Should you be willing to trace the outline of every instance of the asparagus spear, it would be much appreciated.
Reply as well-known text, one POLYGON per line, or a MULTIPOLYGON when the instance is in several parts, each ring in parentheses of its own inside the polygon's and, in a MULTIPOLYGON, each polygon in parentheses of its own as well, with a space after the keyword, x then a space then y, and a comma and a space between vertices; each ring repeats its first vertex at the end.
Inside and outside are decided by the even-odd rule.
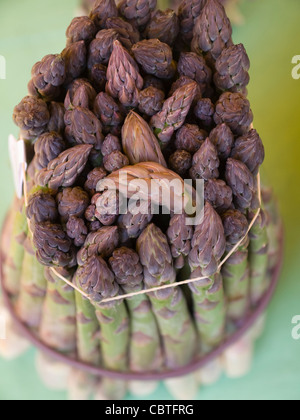
MULTIPOLYGON (((130 370, 134 372, 139 372, 155 370, 159 369, 162 364, 162 353, 160 343, 160 337, 157 324, 151 308, 149 298, 145 295, 137 295, 126 300, 130 315, 131 338, 130 343, 130 370)), ((139 260, 139 256, 131 249, 123 247, 114 251, 113 255, 110 259, 109 262, 116 277, 116 280, 126 294, 142 290, 144 281, 143 270, 139 260)))
POLYGON ((98 231, 89 233, 84 244, 81 249, 77 254, 77 261, 78 265, 84 265, 89 258, 94 255, 99 255, 103 257, 103 258, 107 258, 111 256, 114 250, 118 247, 119 241, 119 237, 118 228, 115 226, 102 226, 98 231))
MULTIPOLYGON (((149 296, 159 327, 161 334, 166 358, 165 363, 166 367, 170 369, 185 365, 191 361, 195 355, 197 344, 197 337, 195 328, 187 307, 187 304, 180 288, 171 288, 154 292, 149 296)), ((137 240, 137 248, 144 271, 144 280, 147 287, 148 288, 174 283, 176 279, 176 273, 173 265, 171 253, 166 237, 159 228, 151 223, 143 232, 137 240)))
MULTIPOLYGON (((226 311, 226 304, 223 285, 222 277, 220 273, 218 273, 197 282, 191 284, 190 288, 193 292, 194 308, 196 322, 200 338, 201 347, 201 351, 203 354, 207 353, 220 344, 224 338, 225 331, 226 311)), ((198 269, 192 272, 191 278, 203 277, 203 273, 201 269, 198 269)))
POLYGON ((180 32, 182 37, 185 42, 190 43, 193 38, 193 34, 195 22, 199 16, 205 4, 206 0, 184 0, 180 3, 178 11, 178 15, 180 22, 180 32))
POLYGON ((268 266, 271 271, 275 268, 278 263, 278 254, 280 246, 280 238, 282 226, 282 223, 280 219, 279 211, 277 203, 274 198, 272 188, 263 188, 262 193, 263 201, 265 208, 266 213, 268 217, 267 232, 269 241, 268 258, 268 266))
POLYGON ((224 49, 221 54, 218 58, 216 62, 216 72, 214 76, 214 82, 217 88, 221 90, 227 90, 233 92, 245 92, 245 91, 250 79, 248 72, 250 67, 250 62, 247 54, 243 44, 238 44, 224 49))
MULTIPOLYGON (((251 293, 251 301, 253 305, 256 305, 260 300, 266 291, 269 283, 267 274, 268 262, 268 244, 269 242, 267 232, 267 220, 265 212, 262 208, 256 221, 249 234, 250 239, 249 252, 250 271, 251 293)), ((253 213, 250 211, 249 217, 253 218, 253 213)))
POLYGON ((31 328, 38 329, 41 320, 44 300, 47 288, 47 283, 44 274, 44 268, 38 261, 35 256, 35 253, 31 243, 30 237, 28 237, 26 241, 25 248, 20 285, 20 291, 16 305, 16 312, 22 321, 31 328))
POLYGON ((132 46, 140 40, 140 34, 137 28, 133 25, 121 17, 115 17, 107 19, 106 24, 106 28, 115 30, 118 34, 118 39, 123 46, 129 51, 131 50, 132 46))
POLYGON ((166 79, 172 79, 175 73, 175 68, 173 60, 172 51, 169 45, 163 43, 157 39, 145 39, 137 43, 132 47, 132 52, 137 62, 144 71, 148 74, 152 74, 159 78, 166 79))
POLYGON ((162 110, 151 118, 150 125, 156 135, 164 147, 169 143, 175 131, 182 127, 196 95, 198 86, 196 82, 192 81, 192 82, 179 88, 164 102, 162 110))
POLYGON ((178 17, 175 11, 170 9, 165 10, 157 10, 151 15, 151 19, 147 27, 145 32, 146 38, 151 39, 158 39, 162 42, 172 46, 176 40, 179 33, 180 26, 178 17))
POLYGON ((36 249, 36 256, 40 263, 46 266, 61 267, 73 267, 75 264, 75 255, 76 257, 75 248, 71 240, 63 229, 62 225, 49 222, 43 222, 39 224, 37 222, 34 226, 33 235, 33 243, 36 249))
POLYGON ((88 44, 93 40, 97 32, 97 28, 91 19, 86 16, 80 16, 74 18, 71 22, 66 31, 67 45, 71 45, 72 43, 77 42, 83 40, 88 44))
POLYGON ((226 251, 229 252, 244 236, 245 239, 239 248, 226 262, 222 268, 222 273, 225 291, 228 303, 227 316, 229 320, 236 321, 242 320, 248 310, 249 302, 249 290, 250 282, 248 258, 248 252, 249 238, 246 234, 248 227, 248 222, 245 216, 237 210, 228 210, 222 217, 226 239, 226 251))
MULTIPOLYGON (((32 245, 32 234, 29 232, 27 237, 18 248, 15 257, 17 257, 19 251, 22 256, 21 265, 21 269, 19 273, 19 293, 18 300, 16 304, 16 310, 20 318, 24 323, 33 328, 38 328, 41 318, 42 306, 46 291, 46 281, 44 275, 44 267, 39 263, 35 257, 32 245)), ((55 201, 48 191, 40 189, 33 192, 29 199, 29 203, 26 212, 28 219, 37 222, 41 222, 48 219, 55 219, 57 215, 55 201)), ((22 222, 24 231, 28 230, 24 207, 22 218, 18 219, 22 222)))
POLYGON ((27 217, 30 221, 34 229, 34 223, 40 223, 48 221, 54 222, 58 219, 58 214, 57 205, 52 191, 46 188, 39 187, 35 187, 30 193, 26 210, 27 217))
POLYGON ((90 15, 90 19, 94 22, 98 29, 104 28, 106 25, 106 20, 111 17, 115 17, 118 16, 118 12, 117 7, 114 0, 98 0, 94 2, 90 15))
POLYGON ((21 101, 14 109, 13 116, 14 123, 20 128, 21 132, 22 138, 28 140, 36 139, 40 135, 46 131, 50 118, 50 114, 47 105, 46 101, 37 97, 33 96, 25 96, 21 101))
POLYGON ((264 160, 265 154, 264 147, 261 139, 259 135, 256 130, 252 129, 247 134, 236 139, 234 146, 230 155, 235 159, 242 161, 246 165, 253 175, 257 175, 260 167, 264 160))
POLYGON ((192 179, 205 179, 205 180, 217 178, 219 177, 219 169, 220 161, 218 157, 218 153, 216 148, 211 141, 207 138, 198 151, 194 154, 192 163, 192 167, 190 171, 190 175, 192 179))
POLYGON ((226 306, 222 278, 221 274, 217 272, 219 262, 225 251, 225 239, 224 230, 220 216, 216 212, 210 204, 206 202, 204 211, 204 215, 202 223, 196 227, 192 242, 192 249, 189 255, 189 262, 192 273, 190 278, 207 277, 189 285, 193 293, 194 307, 195 316, 202 346, 202 352, 210 351, 215 346, 220 344, 224 337, 226 312, 226 306))
POLYGON ((36 63, 32 68, 31 74, 32 78, 28 86, 30 94, 38 95, 48 101, 54 100, 58 100, 61 94, 61 88, 65 81, 66 77, 66 69, 65 62, 61 55, 54 55, 50 54, 45 56, 42 60, 36 63))
POLYGON ((22 271, 22 266, 24 255, 24 250, 23 243, 26 238, 28 228, 25 211, 23 200, 16 200, 13 207, 12 226, 11 239, 8 250, 5 263, 3 267, 3 271, 5 282, 5 287, 8 293, 15 296, 19 293, 21 273, 22 271))
POLYGON ((214 116, 214 120, 217 125, 224 123, 226 123, 234 134, 241 136, 248 132, 251 125, 253 121, 253 114, 250 107, 250 103, 246 97, 240 93, 224 92, 220 97, 216 104, 216 111, 214 116))
POLYGON ((116 40, 113 45, 113 51, 110 58, 107 71, 107 80, 106 91, 114 98, 118 98, 121 103, 122 104, 127 107, 134 107, 138 105, 138 96, 143 84, 143 80, 140 75, 138 66, 126 49, 122 46, 120 42, 116 40))
MULTIPOLYGON (((47 291, 43 309, 42 319, 39 330, 40 337, 45 344, 59 351, 73 354, 76 350, 76 317, 75 296, 74 289, 58 277, 49 267, 45 267, 45 275, 47 282, 47 291)), ((72 280, 72 275, 66 270, 62 268, 56 268, 57 272, 68 280, 72 280)))
POLYGON ((0 241, 1 251, 1 260, 4 267, 8 254, 8 251, 10 246, 12 235, 13 224, 13 220, 14 212, 10 211, 5 218, 2 229, 0 241))
POLYGON ((191 249, 191 241, 193 234, 193 228, 186 225, 186 214, 183 213, 182 215, 175 215, 171 218, 168 230, 167 231, 167 235, 171 248, 171 252, 174 260, 175 268, 180 269, 184 267, 187 257, 191 249))
POLYGON ((157 4, 157 0, 121 0, 118 5, 120 13, 127 19, 132 22, 138 27, 142 30, 147 24, 151 18, 152 13, 155 9, 157 4))
POLYGON ((218 0, 207 0, 199 16, 196 20, 193 33, 192 50, 197 53, 202 53, 206 55, 206 59, 210 61, 213 65, 215 61, 219 56, 224 48, 232 45, 232 28, 229 20, 223 7, 218 0))
POLYGON ((179 59, 178 64, 178 72, 180 76, 184 76, 188 77, 193 80, 194 80, 198 83, 202 93, 204 94, 207 88, 210 84, 212 76, 212 72, 206 63, 205 58, 192 52, 182 52, 179 59))
MULTIPOLYGON (((100 326, 95 312, 95 308, 92 303, 79 292, 75 290, 76 313, 77 329, 77 350, 80 361, 99 366, 101 361, 100 342, 100 326)), ((76 286, 80 287, 77 276, 75 273, 73 281, 76 286)))
POLYGON ((148 87, 142 90, 141 90, 139 99, 140 101, 139 106, 139 110, 141 114, 145 114, 147 116, 151 117, 159 112, 162 108, 165 96, 165 93, 161 90, 157 88, 154 86, 148 86, 148 87))
POLYGON ((37 183, 42 186, 48 185, 52 189, 57 189, 60 187, 67 187, 72 186, 85 167, 89 156, 93 147, 91 144, 80 144, 64 151, 55 159, 49 162, 48 166, 40 171, 37 175, 37 183))
POLYGON ((235 159, 229 158, 226 164, 226 170, 225 175, 227 183, 232 190, 233 194, 233 200, 235 207, 244 213, 247 213, 251 206, 255 195, 255 182, 254 178, 252 174, 244 163, 235 159))
POLYGON ((144 119, 134 112, 132 111, 126 119, 122 129, 122 142, 124 151, 128 158, 131 164, 137 164, 135 163, 150 161, 159 163, 163 166, 167 166, 159 145, 158 141, 149 126, 144 119))
MULTIPOLYGON (((126 371, 128 367, 129 331, 129 320, 126 307, 124 301, 117 301, 105 304, 101 304, 102 299, 116 297, 119 293, 119 287, 114 280, 114 276, 104 260, 99 256, 94 255, 87 260, 84 265, 80 266, 77 271, 76 278, 83 291, 89 295, 92 303, 96 309, 96 313, 101 329, 101 349, 103 364, 107 369, 122 371, 126 371)), ((126 384, 122 381, 112 381, 108 378, 104 378, 102 383, 103 391, 108 398, 114 398, 115 391, 121 387, 126 393, 126 384)))

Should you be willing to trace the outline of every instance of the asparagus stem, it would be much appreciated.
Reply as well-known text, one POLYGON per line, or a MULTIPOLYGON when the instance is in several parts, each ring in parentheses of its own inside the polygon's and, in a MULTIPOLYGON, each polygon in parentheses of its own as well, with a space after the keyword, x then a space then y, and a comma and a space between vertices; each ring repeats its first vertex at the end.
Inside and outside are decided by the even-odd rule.
POLYGON ((274 198, 272 188, 263 188, 262 192, 263 200, 264 205, 268 220, 267 227, 267 233, 269 241, 268 256, 268 267, 271 272, 274 269, 278 263, 278 255, 280 247, 280 239, 282 227, 282 223, 280 219, 278 204, 274 198))
MULTIPOLYGON (((221 343, 224 338, 225 330, 226 308, 226 304, 222 278, 221 274, 217 273, 209 278, 196 282, 191 285, 191 290, 193 291, 194 305, 194 311, 199 334, 200 335, 201 349, 202 353, 206 353, 208 352, 221 343)), ((201 275, 199 271, 195 270, 191 277, 200 277, 201 275)))
MULTIPOLYGON (((76 317, 75 296, 74 289, 56 276, 50 268, 46 266, 45 271, 45 276, 48 283, 46 296, 43 308, 43 313, 39 332, 41 338, 45 344, 59 351, 69 353, 74 353, 76 350, 76 317)), ((55 269, 62 275, 69 280, 72 278, 69 272, 61 268, 55 269)))
POLYGON ((0 237, 1 243, 1 258, 3 266, 6 263, 8 252, 10 245, 12 236, 13 222, 13 215, 14 215, 12 211, 10 211, 7 215, 4 222, 1 233, 1 239, 0 237))
MULTIPOLYGON (((108 369, 119 371, 124 371, 128 370, 128 358, 129 336, 129 321, 127 311, 124 302, 118 302, 111 307, 102 305, 98 305, 96 308, 96 314, 100 324, 101 330, 101 346, 103 362, 104 366, 108 369)), ((102 385, 103 391, 107 398, 114 399, 121 394, 123 396, 126 392, 127 384, 123 381, 112 380, 109 378, 103 378, 102 385)))
POLYGON ((262 208, 259 216, 249 234, 250 241, 249 250, 250 275, 251 293, 251 301, 253 305, 257 304, 263 296, 267 289, 269 284, 269 280, 267 275, 268 263, 268 243, 269 243, 266 224, 266 216, 264 211, 262 208))
POLYGON ((124 302, 118 302, 111 307, 100 305, 96 305, 96 315, 100 324, 101 330, 101 344, 104 366, 109 369, 122 371, 126 371, 128 367, 128 355, 129 333, 129 321, 127 311, 124 302))
POLYGON ((236 244, 243 240, 243 241, 234 254, 231 255, 222 267, 222 273, 225 291, 228 302, 228 307, 227 316, 230 321, 236 322, 244 318, 247 312, 249 305, 250 277, 248 259, 248 251, 249 239, 247 234, 249 225, 246 217, 240 211, 231 209, 226 211, 222 216, 225 236, 226 238, 226 250, 228 255, 236 244))
POLYGON ((248 258, 248 251, 246 246, 242 251, 242 249, 234 253, 225 263, 222 268, 222 273, 226 298, 227 298, 227 315, 228 319, 234 322, 243 319, 247 312, 249 305, 249 288, 250 282, 248 258))
POLYGON ((28 228, 27 221, 25 213, 25 209, 22 202, 17 199, 13 207, 13 219, 12 226, 11 239, 5 262, 3 269, 4 270, 5 288, 10 294, 14 296, 19 293, 23 259, 24 257, 24 250, 23 243, 26 238, 28 228))
MULTIPOLYGON (((197 337, 196 330, 188 309, 187 303, 181 289, 177 288, 170 288, 149 294, 150 301, 161 333, 165 355, 165 366, 170 369, 186 365, 192 360, 196 353, 197 341, 197 337)), ((144 278, 146 286, 149 288, 173 283, 176 278, 176 273, 174 269, 170 248, 166 237, 160 229, 151 223, 143 232, 140 236, 137 242, 137 248, 144 271, 144 278)))
POLYGON ((19 296, 17 301, 16 308, 17 313, 21 320, 31 328, 38 329, 42 316, 43 304, 47 288, 47 282, 44 273, 44 267, 40 264, 36 258, 32 248, 25 250, 24 258, 23 261, 19 296))
MULTIPOLYGON (((77 350, 79 359, 86 363, 88 363, 99 366, 101 361, 100 342, 100 328, 98 320, 96 316, 95 309, 91 302, 75 289, 76 312, 77 328, 77 350)), ((75 274, 73 282, 76 286, 80 287, 80 286, 75 274)))
MULTIPOLYGON (((76 275, 77 282, 85 292, 89 294, 91 301, 95 308, 96 312, 96 316, 100 325, 101 337, 100 343, 103 365, 107 369, 125 372, 128 368, 128 354, 130 334, 129 327, 129 319, 126 307, 124 301, 118 301, 105 304, 101 304, 101 300, 111 297, 116 297, 119 293, 119 286, 114 280, 114 275, 108 267, 106 262, 99 256, 94 255, 86 260, 84 264, 78 268, 76 275)), ((107 398, 114 399, 122 388, 126 393, 126 384, 122 381, 113 381, 107 378, 103 378, 102 389, 107 398)))
MULTIPOLYGON (((162 365, 162 355, 159 332, 155 317, 152 311, 151 305, 148 296, 144 295, 138 295, 127 299, 126 302, 129 310, 131 335, 129 352, 130 368, 131 371, 140 372, 147 370, 158 370, 162 365)), ((109 261, 117 282, 126 294, 143 290, 144 286, 144 281, 143 268, 140 262, 138 254, 131 249, 123 247, 114 251, 113 255, 109 261)))
POLYGON ((192 241, 192 250, 189 255, 189 262, 191 270, 191 278, 206 277, 206 278, 191 284, 190 287, 193 293, 194 307, 194 313, 200 337, 201 347, 203 353, 210 351, 213 347, 219 345, 224 338, 226 319, 226 306, 222 275, 218 271, 218 265, 226 249, 226 242, 224 228, 220 217, 207 201, 204 210, 203 222, 196 227, 192 241))
MULTIPOLYGON (((162 367, 162 354, 158 327, 154 315, 152 311, 150 302, 147 296, 134 296, 126 300, 130 315, 131 338, 130 345, 130 370, 134 372, 157 370, 162 367)), ((134 291, 133 289, 124 288, 124 292, 127 293, 134 291)), ((142 288, 136 288, 135 291, 142 290, 142 288)))
POLYGON ((159 292, 155 292, 149 296, 152 304, 153 310, 157 320, 162 337, 166 360, 165 362, 168 369, 173 369, 178 367, 187 365, 194 357, 196 353, 197 344, 197 336, 194 324, 190 317, 186 301, 182 292, 179 288, 173 288, 166 291, 159 292))

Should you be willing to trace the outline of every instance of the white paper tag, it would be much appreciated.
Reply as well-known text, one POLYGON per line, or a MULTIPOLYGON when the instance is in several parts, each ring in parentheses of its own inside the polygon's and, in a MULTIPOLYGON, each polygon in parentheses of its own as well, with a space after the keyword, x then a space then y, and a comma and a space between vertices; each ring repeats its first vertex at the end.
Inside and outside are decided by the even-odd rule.
POLYGON ((10 159, 12 168, 15 187, 16 194, 18 198, 22 198, 23 194, 23 187, 25 179, 24 176, 24 168, 27 169, 26 157, 25 146, 24 140, 16 140, 13 135, 9 135, 8 143, 10 159))

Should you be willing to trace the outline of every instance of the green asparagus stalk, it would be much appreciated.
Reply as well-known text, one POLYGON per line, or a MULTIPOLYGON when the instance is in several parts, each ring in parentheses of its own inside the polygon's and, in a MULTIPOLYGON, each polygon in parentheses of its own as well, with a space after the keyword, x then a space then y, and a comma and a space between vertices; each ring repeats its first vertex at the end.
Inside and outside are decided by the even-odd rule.
POLYGON ((22 268, 20 287, 20 291, 16 305, 16 311, 20 319, 31 328, 38 329, 42 316, 43 304, 47 288, 47 282, 44 273, 44 268, 38 261, 35 256, 35 253, 32 246, 30 238, 28 237, 25 244, 25 250, 22 268))
MULTIPOLYGON (((108 298, 113 298, 119 294, 119 287, 114 280, 114 276, 104 260, 99 256, 92 256, 83 265, 78 268, 76 275, 77 281, 84 292, 88 294, 96 310, 96 315, 100 325, 101 333, 101 349, 103 364, 105 368, 118 371, 126 371, 128 368, 128 354, 130 334, 129 327, 129 319, 124 301, 116 301, 109 303, 102 304, 101 300, 108 298)), ((102 384, 102 389, 106 397, 110 399, 114 399, 120 396, 120 389, 126 394, 126 385, 124 381, 113 381, 108 378, 104 378, 102 384)))
POLYGON ((250 279, 249 275, 248 252, 247 246, 240 247, 240 251, 235 252, 225 263, 222 269, 222 274, 224 283, 224 287, 227 300, 227 315, 228 319, 234 322, 243 319, 247 312, 249 304, 249 283, 250 279))
POLYGON ((248 251, 249 239, 247 234, 248 222, 245 216, 237 210, 229 210, 222 215, 222 217, 225 235, 226 237, 226 250, 228 254, 234 246, 243 238, 245 238, 243 242, 234 254, 232 254, 222 267, 222 272, 224 287, 228 305, 227 310, 227 316, 229 320, 234 322, 243 319, 247 312, 249 305, 249 296, 250 280, 248 258, 248 251))
MULTIPOLYGON (((101 343, 104 365, 108 369, 120 371, 126 371, 128 367, 129 330, 129 321, 127 311, 124 302, 120 302, 111 307, 108 305, 107 307, 99 306, 96 312, 101 328, 101 343)), ((111 399, 120 398, 120 394, 124 396, 126 392, 127 384, 123 381, 115 381, 108 378, 104 378, 102 384, 106 396, 111 399)))
MULTIPOLYGON (((75 291, 76 310, 77 330, 77 350, 79 358, 83 362, 99 366, 101 361, 100 342, 100 326, 95 312, 95 308, 92 303, 79 292, 75 291)), ((73 281, 76 286, 80 287, 77 276, 75 274, 73 281)))
MULTIPOLYGON (((224 338, 225 331, 226 309, 226 302, 224 292, 222 275, 218 273, 208 278, 192 283, 190 287, 193 293, 194 307, 196 321, 201 342, 201 350, 203 354, 207 353, 220 344, 224 338)), ((196 269, 192 274, 191 278, 203 277, 203 273, 200 269, 196 269)))
MULTIPOLYGON (((170 288, 151 293, 149 296, 152 306, 162 337, 163 345, 166 359, 165 364, 168 369, 171 369, 186 365, 192 360, 196 353, 197 347, 197 337, 196 330, 188 310, 187 304, 181 289, 177 288, 170 288)), ((143 232, 140 236, 137 242, 137 248, 144 271, 144 280, 147 288, 150 288, 174 283, 176 279, 176 273, 173 265, 171 253, 166 237, 159 228, 151 223, 143 232)))
MULTIPOLYGON (((249 234, 250 241, 249 250, 250 275, 251 291, 251 301, 253 305, 257 304, 263 296, 267 289, 269 284, 269 279, 267 275, 268 263, 268 243, 269 243, 267 231, 267 220, 265 212, 262 208, 256 221, 249 234)), ((249 214, 250 218, 254 216, 251 211, 249 214)))
MULTIPOLYGON (((131 318, 130 366, 130 370, 134 372, 153 371, 160 369, 162 365, 162 352, 160 344, 160 338, 157 324, 153 313, 151 307, 150 301, 142 296, 135 296, 137 297, 127 299, 127 303, 131 318)), ((131 291, 139 291, 142 289, 136 288, 135 289, 131 289, 131 291)), ((129 289, 124 289, 125 293, 130 293, 129 289)))
POLYGON ((268 256, 268 267, 271 272, 274 269, 278 263, 278 254, 280 247, 280 237, 282 228, 282 224, 277 203, 274 198, 272 188, 263 188, 262 193, 263 201, 268 219, 267 228, 267 232, 269 241, 268 256))
POLYGON ((24 205, 24 201, 16 199, 13 207, 12 226, 11 239, 8 251, 6 256, 6 260, 3 269, 4 273, 5 285, 7 292, 14 296, 15 296, 19 293, 23 259, 24 257, 24 250, 23 243, 26 238, 28 228, 24 205))
POLYGON ((218 268, 218 264, 224 254, 226 245, 223 225, 220 217, 207 201, 205 205, 203 220, 202 223, 197 226, 192 241, 192 249, 189 255, 189 262, 192 274, 190 278, 207 277, 189 285, 193 293, 194 305, 194 311, 199 334, 200 336, 202 353, 205 353, 221 343, 224 337, 226 318, 226 304, 222 278, 221 274, 217 272, 218 268))
MULTIPOLYGON (((162 353, 158 328, 151 306, 149 299, 146 295, 138 295, 126 299, 130 315, 131 338, 130 343, 130 370, 134 372, 153 371, 158 370, 162 365, 162 353)), ((138 255, 132 250, 123 246, 122 248, 115 250, 109 261, 118 283, 126 294, 143 290, 144 284, 143 268, 140 263, 138 255)))
MULTIPOLYGON (((45 267, 45 276, 48 284, 46 296, 43 308, 43 311, 41 323, 39 331, 40 337, 45 344, 59 351, 72 354, 76 351, 76 315, 75 296, 74 289, 57 276, 50 267, 45 267)), ((62 268, 56 268, 57 272, 71 282, 72 276, 67 270, 62 268)))
POLYGON ((13 224, 13 212, 10 211, 6 216, 3 225, 1 233, 0 243, 1 247, 1 254, 2 264, 4 264, 6 260, 7 256, 7 252, 9 248, 11 240, 13 224))

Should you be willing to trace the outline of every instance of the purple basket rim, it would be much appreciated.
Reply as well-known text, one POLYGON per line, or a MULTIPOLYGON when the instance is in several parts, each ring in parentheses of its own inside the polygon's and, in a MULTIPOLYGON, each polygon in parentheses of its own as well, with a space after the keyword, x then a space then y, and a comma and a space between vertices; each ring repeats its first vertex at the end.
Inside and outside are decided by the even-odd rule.
POLYGON ((284 230, 282 225, 280 237, 280 246, 278 254, 278 261, 276 266, 271 273, 271 282, 269 288, 257 306, 247 317, 240 328, 226 339, 220 346, 208 354, 191 362, 188 365, 171 370, 166 370, 159 372, 124 372, 114 371, 91 365, 69 357, 49 347, 37 338, 29 328, 19 319, 14 310, 12 302, 10 297, 4 286, 3 269, 2 265, 3 255, 0 251, 0 284, 4 302, 19 332, 38 349, 47 355, 74 368, 84 371, 93 375, 119 380, 132 381, 157 381, 181 377, 192 373, 202 368, 217 358, 227 349, 239 340, 255 323, 258 318, 263 314, 270 302, 275 292, 278 283, 283 261, 284 235, 284 230))

